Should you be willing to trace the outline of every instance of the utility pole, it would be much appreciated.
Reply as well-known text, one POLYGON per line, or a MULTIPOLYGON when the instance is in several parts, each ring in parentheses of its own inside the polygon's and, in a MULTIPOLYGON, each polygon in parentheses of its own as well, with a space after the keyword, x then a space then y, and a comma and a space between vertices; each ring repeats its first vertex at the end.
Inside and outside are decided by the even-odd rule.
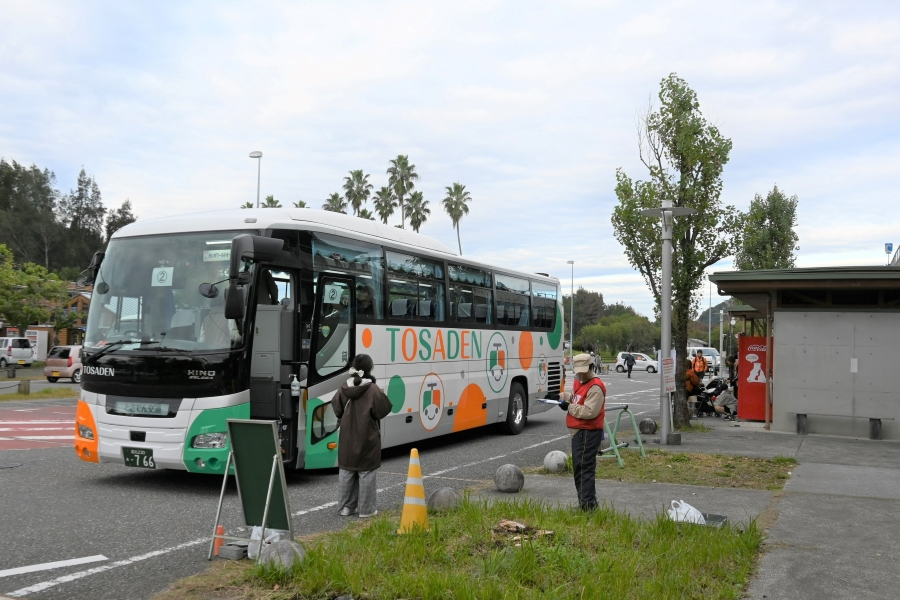
MULTIPOLYGON (((642 215, 660 218, 662 226, 661 291, 661 358, 665 359, 671 357, 671 332, 672 308, 671 293, 672 271, 672 237, 675 217, 696 214, 697 210, 685 207, 673 207, 671 199, 664 198, 660 209, 646 209, 641 211, 642 215)), ((661 444, 680 444, 680 434, 675 434, 671 432, 670 394, 665 391, 664 376, 664 369, 660 368, 660 411, 661 433, 660 440, 661 444)))

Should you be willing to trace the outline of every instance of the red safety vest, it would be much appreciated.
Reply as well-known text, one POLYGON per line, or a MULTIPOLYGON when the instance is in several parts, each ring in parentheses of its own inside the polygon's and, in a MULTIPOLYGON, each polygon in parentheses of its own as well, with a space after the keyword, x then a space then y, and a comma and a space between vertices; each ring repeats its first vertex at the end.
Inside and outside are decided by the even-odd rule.
MULTIPOLYGON (((567 427, 577 429, 596 430, 603 429, 605 414, 605 400, 604 404, 596 418, 586 420, 577 418, 567 413, 566 420, 567 427)), ((590 389, 595 385, 600 387, 605 397, 606 393, 606 387, 600 379, 595 377, 583 384, 576 378, 574 382, 573 391, 573 398, 570 404, 582 405, 590 389)))

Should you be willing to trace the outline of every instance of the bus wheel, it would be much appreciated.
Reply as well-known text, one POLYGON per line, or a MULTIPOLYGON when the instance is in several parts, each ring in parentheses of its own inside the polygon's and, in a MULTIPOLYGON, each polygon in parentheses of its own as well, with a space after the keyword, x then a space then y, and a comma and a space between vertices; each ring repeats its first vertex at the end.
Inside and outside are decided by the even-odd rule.
POLYGON ((517 435, 523 431, 527 420, 526 409, 527 396, 523 387, 520 383, 516 382, 511 385, 506 421, 502 425, 502 430, 511 435, 517 435))

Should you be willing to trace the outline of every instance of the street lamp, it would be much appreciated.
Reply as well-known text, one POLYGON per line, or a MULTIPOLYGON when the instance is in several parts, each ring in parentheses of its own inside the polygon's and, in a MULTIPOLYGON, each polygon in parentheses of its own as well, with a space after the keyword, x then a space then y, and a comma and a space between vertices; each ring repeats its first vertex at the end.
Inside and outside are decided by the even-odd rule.
MULTIPOLYGON (((669 358, 671 354, 671 324, 672 236, 675 217, 695 214, 697 210, 685 207, 673 207, 671 199, 662 199, 662 208, 654 209, 646 209, 641 211, 641 215, 660 218, 662 226, 661 287, 661 359, 669 358)), ((680 444, 680 435, 672 435, 671 430, 671 422, 669 394, 665 390, 664 369, 660 367, 660 410, 661 430, 660 443, 665 444, 680 444)))
POLYGON ((569 343, 570 365, 574 373, 573 352, 573 336, 574 332, 573 328, 574 306, 574 261, 571 260, 566 263, 571 265, 571 285, 570 308, 570 338, 569 343))
POLYGON ((250 158, 258 159, 258 179, 257 196, 257 200, 256 207, 259 208, 260 206, 260 179, 261 159, 263 155, 261 151, 254 151, 249 154, 250 158))

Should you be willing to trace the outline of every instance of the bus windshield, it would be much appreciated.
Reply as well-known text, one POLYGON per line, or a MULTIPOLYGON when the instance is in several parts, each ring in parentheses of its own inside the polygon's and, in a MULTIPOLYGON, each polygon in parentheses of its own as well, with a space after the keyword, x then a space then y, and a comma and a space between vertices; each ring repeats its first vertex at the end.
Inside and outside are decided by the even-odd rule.
MULTIPOLYGON (((202 351, 229 350, 243 345, 243 319, 229 320, 224 317, 224 295, 227 283, 218 283, 219 295, 214 298, 206 298, 199 293, 200 283, 215 283, 228 277, 232 237, 242 232, 231 231, 219 233, 211 232, 193 234, 114 239, 110 243, 93 287, 92 304, 86 328, 84 347, 97 348, 117 342, 120 350, 172 351, 202 351)), ((247 287, 242 287, 243 297, 246 305, 247 287)))

